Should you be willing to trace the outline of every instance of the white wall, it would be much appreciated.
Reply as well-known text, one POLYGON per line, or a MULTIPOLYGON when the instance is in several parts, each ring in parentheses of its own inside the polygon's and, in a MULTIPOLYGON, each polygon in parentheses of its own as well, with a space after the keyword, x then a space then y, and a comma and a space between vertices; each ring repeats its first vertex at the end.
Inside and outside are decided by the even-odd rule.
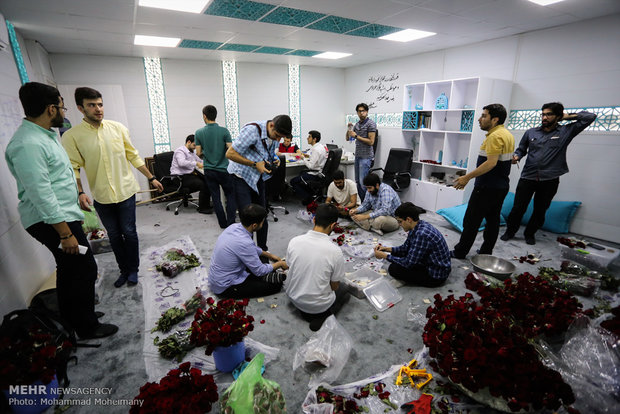
MULTIPOLYGON (((23 111, 17 95, 21 84, 11 49, 0 52, 0 154, 0 175, 4 178, 0 188, 0 316, 12 310, 25 307, 31 296, 53 272, 55 267, 53 257, 49 251, 26 232, 21 223, 17 209, 18 200, 16 183, 9 171, 4 156, 7 144, 23 118, 23 111)), ((33 73, 22 38, 18 36, 28 74, 33 73)), ((40 80, 36 75, 29 80, 40 80)))
MULTIPOLYGON (((511 102, 501 102, 509 109, 524 109, 539 108, 544 102, 561 101, 566 107, 585 106, 612 106, 620 104, 620 56, 617 52, 620 41, 620 15, 615 15, 510 37, 353 68, 345 69, 345 113, 353 113, 356 102, 375 100, 376 94, 366 92, 369 77, 384 74, 398 73, 400 86, 409 83, 476 76, 510 80, 514 83, 511 102)), ((619 133, 583 133, 569 147, 567 159, 571 172, 562 177, 556 200, 578 200, 583 202, 570 228, 573 232, 620 243, 620 215, 616 213, 620 205, 620 196, 616 190, 620 185, 620 168, 617 159, 620 154, 619 133)), ((389 148, 403 146, 403 138, 399 129, 382 127, 381 132, 380 166, 384 164, 389 148)), ((392 102, 380 101, 373 111, 377 113, 402 111, 402 88, 399 97, 392 102)), ((516 187, 519 171, 512 169, 511 191, 516 187)), ((515 131, 515 139, 520 141, 523 131, 515 131)))

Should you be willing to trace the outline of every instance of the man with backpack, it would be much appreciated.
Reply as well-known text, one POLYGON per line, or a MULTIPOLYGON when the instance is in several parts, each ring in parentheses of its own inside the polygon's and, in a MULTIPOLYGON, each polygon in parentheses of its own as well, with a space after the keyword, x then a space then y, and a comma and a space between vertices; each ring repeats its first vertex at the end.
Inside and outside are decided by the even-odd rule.
POLYGON ((20 87, 19 95, 26 117, 7 145, 5 156, 9 169, 17 182, 19 202, 18 209, 22 223, 27 232, 50 250, 56 262, 57 291, 60 315, 69 322, 81 339, 101 338, 115 334, 119 329, 116 325, 99 323, 95 311, 95 283, 97 275, 97 265, 81 225, 84 216, 78 203, 78 188, 70 160, 52 128, 62 127, 65 110, 63 99, 56 88, 38 82, 29 82, 20 87))

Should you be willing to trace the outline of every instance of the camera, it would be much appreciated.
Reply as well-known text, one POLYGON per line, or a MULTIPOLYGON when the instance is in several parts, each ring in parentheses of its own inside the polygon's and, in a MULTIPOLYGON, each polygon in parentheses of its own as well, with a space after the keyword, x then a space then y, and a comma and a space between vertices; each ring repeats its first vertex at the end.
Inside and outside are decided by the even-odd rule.
POLYGON ((264 161, 264 166, 265 168, 273 173, 274 169, 274 166, 272 162, 264 161))

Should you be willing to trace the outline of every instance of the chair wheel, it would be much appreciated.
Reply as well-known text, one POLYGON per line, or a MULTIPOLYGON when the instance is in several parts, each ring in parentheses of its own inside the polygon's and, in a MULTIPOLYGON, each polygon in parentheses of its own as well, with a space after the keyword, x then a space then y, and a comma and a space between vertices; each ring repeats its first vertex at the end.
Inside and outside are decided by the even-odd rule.
POLYGON ((289 213, 289 211, 287 210, 285 210, 285 215, 288 215, 289 213))
POLYGON ((276 217, 274 217, 274 222, 277 222, 278 220, 278 218, 276 217))
POLYGON ((169 211, 170 210, 169 206, 166 206, 166 211, 169 211))
POLYGON ((174 215, 178 215, 179 213, 180 212, 176 211, 175 210, 174 215))

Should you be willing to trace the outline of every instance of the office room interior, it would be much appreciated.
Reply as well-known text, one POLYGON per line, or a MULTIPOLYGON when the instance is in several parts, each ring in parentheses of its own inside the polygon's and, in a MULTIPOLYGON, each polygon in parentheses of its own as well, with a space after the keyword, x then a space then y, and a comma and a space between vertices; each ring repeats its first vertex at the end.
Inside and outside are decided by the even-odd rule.
MULTIPOLYGON (((574 138, 567 151, 568 173, 562 176, 554 201, 580 201, 567 235, 543 231, 542 258, 555 261, 527 267, 516 261, 520 273, 559 264, 561 249, 555 238, 563 236, 595 242, 617 250, 620 243, 620 105, 620 3, 616 0, 567 0, 551 2, 528 0, 259 0, 205 0, 192 11, 173 10, 184 2, 174 1, 143 5, 143 0, 2 0, 0 7, 0 109, 2 154, 24 116, 17 91, 24 82, 39 82, 58 87, 67 108, 66 117, 74 127, 83 120, 72 96, 76 87, 89 86, 102 92, 106 119, 118 121, 128 128, 132 142, 142 158, 181 147, 187 136, 204 126, 201 109, 210 104, 218 109, 217 123, 229 129, 234 143, 243 125, 283 114, 291 116, 293 140, 303 151, 310 149, 306 139, 310 130, 320 130, 322 143, 337 145, 352 161, 355 145, 346 138, 347 122, 357 122, 356 104, 366 103, 379 132, 375 166, 384 167, 391 148, 414 149, 411 184, 399 194, 402 202, 422 203, 428 217, 437 217, 451 250, 459 236, 435 211, 448 206, 438 202, 437 188, 429 188, 430 171, 454 172, 449 162, 468 172, 476 168, 474 158, 485 135, 477 123, 484 105, 500 102, 509 112, 505 125, 513 135, 517 146, 526 129, 540 126, 540 108, 546 102, 561 102, 568 112, 588 111, 597 113, 597 122, 574 138), (420 110, 433 111, 433 126, 456 150, 438 144, 426 154, 420 153, 420 133, 404 127, 403 117, 420 110), (475 111, 470 139, 459 136, 462 111, 475 111), (382 37, 410 28, 422 37, 413 40, 393 41, 382 37), (448 94, 449 111, 435 112, 435 103, 440 93, 448 94), (438 160, 443 154, 445 170, 420 162, 427 158, 438 160), (144 44, 160 38, 169 42, 166 47, 144 44), (337 52, 340 56, 321 57, 323 52, 337 52)), ((3 156, 0 160, 3 181, 0 192, 0 314, 27 307, 31 298, 55 272, 55 262, 49 251, 26 232, 19 219, 17 185, 3 156)), ((188 208, 175 215, 158 202, 138 205, 138 230, 152 232, 155 221, 169 225, 160 246, 190 230, 198 233, 205 220, 216 220, 188 208)), ((288 240, 313 228, 295 217, 304 208, 291 193, 284 202, 290 214, 268 224, 270 245, 283 245, 278 254, 284 256, 288 240), (278 226, 289 226, 279 234, 278 226)), ((101 305, 114 318, 115 264, 111 252, 96 257, 100 268, 107 266, 101 305)), ((509 248, 500 240, 502 258, 515 263, 513 258, 535 250, 520 240, 509 248)), ((465 293, 463 262, 452 261, 455 294, 465 293)), ((307 389, 304 378, 297 385, 301 390, 287 403, 289 412, 299 412, 307 389)), ((222 229, 206 224, 203 232, 211 248, 222 229)), ((463 190, 449 200, 454 205, 467 203, 473 181, 463 190)), ((510 171, 510 192, 514 193, 525 162, 510 171)), ((212 253, 192 237, 207 271, 212 253)), ((363 369, 358 376, 347 368, 344 383, 369 377, 373 373, 363 369)), ((125 395, 133 398, 146 378, 142 373, 125 395)), ((142 293, 121 298, 137 302, 135 310, 144 313, 142 293)), ((140 251, 156 247, 157 238, 150 233, 140 251)), ((141 190, 149 190, 148 180, 134 169, 141 190)), ((606 269, 619 278, 618 259, 606 269)), ((404 317, 410 299, 405 292, 401 309, 404 317)), ((148 332, 140 315, 134 329, 148 332)), ((344 163, 340 168, 353 180, 353 169, 344 163)), ((312 333, 304 326, 285 328, 305 330, 303 344, 312 333)), ((259 341, 274 347, 282 346, 263 337, 259 341)), ((151 193, 140 193, 136 201, 147 200, 151 193)), ((419 294, 432 300, 432 288, 419 294)), ((401 229, 393 243, 405 241, 401 229)), ((385 368, 405 361, 386 361, 385 368)), ((269 372, 269 362, 265 376, 278 382, 269 372)), ((291 312, 282 304, 278 312, 291 312)), ((107 353, 105 344, 96 352, 107 353)), ((141 335, 131 337, 142 344, 141 335)), ((70 371, 79 371, 82 361, 70 371)))

